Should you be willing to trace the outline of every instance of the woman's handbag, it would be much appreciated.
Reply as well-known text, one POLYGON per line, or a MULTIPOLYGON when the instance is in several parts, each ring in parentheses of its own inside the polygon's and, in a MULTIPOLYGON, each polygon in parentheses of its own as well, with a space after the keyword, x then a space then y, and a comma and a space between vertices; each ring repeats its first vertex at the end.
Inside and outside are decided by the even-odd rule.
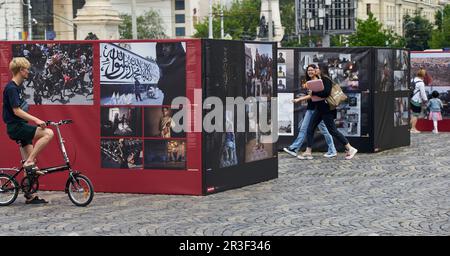
POLYGON ((342 102, 346 101, 348 97, 344 93, 339 85, 340 84, 334 83, 332 86, 331 92, 329 96, 325 99, 332 110, 337 108, 342 102))

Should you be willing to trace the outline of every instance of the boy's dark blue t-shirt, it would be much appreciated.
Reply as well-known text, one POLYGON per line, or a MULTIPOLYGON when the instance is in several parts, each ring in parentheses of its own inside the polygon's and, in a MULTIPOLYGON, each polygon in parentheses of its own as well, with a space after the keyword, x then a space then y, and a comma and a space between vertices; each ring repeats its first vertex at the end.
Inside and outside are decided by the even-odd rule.
POLYGON ((22 97, 21 98, 20 88, 16 85, 14 81, 10 81, 6 86, 3 93, 3 121, 8 124, 12 123, 21 122, 26 122, 25 120, 15 115, 13 111, 13 108, 21 107, 24 101, 22 97))

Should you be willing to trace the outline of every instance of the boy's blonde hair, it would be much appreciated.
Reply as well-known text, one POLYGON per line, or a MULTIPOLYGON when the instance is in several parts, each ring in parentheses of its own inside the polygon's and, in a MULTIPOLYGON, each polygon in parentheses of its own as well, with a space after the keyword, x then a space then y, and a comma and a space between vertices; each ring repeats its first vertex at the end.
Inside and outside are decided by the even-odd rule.
POLYGON ((12 59, 9 65, 9 70, 15 75, 21 71, 21 69, 25 68, 28 69, 31 65, 29 61, 24 57, 17 57, 12 59))
POLYGON ((417 72, 417 76, 421 78, 424 78, 426 75, 426 70, 422 68, 418 70, 420 71, 417 72))

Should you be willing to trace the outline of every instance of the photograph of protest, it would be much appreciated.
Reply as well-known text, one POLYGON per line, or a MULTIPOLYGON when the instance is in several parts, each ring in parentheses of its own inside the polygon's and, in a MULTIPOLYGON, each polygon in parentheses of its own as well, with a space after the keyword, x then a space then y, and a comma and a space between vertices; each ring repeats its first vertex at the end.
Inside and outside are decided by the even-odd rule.
MULTIPOLYGON (((147 137, 172 138, 182 138, 186 136, 184 131, 179 132, 175 132, 174 129, 177 124, 172 118, 174 114, 180 111, 180 109, 172 109, 168 107, 145 107, 144 110, 144 136, 147 137)), ((180 119, 180 125, 182 126, 184 119, 180 119)), ((183 127, 178 127, 181 129, 183 127)))
POLYGON ((143 151, 142 140, 136 139, 127 139, 122 138, 118 139, 101 139, 101 168, 120 169, 142 169, 143 163, 143 151))
POLYGON ((361 133, 361 94, 357 93, 347 93, 348 98, 346 102, 337 107, 337 117, 335 121, 337 129, 345 136, 352 137, 359 137, 361 133))
POLYGON ((426 83, 425 89, 429 98, 431 98, 431 93, 436 90, 439 94, 439 100, 440 98, 444 105, 444 107, 441 112, 443 119, 450 118, 450 52, 411 52, 411 78, 415 77, 420 68, 424 68, 426 71, 426 83))
POLYGON ((186 58, 185 43, 180 42, 166 43, 159 43, 145 42, 143 43, 104 43, 100 44, 100 79, 101 105, 170 105, 175 97, 186 95, 186 58))
POLYGON ((409 125, 409 104, 408 97, 399 97, 394 99, 394 127, 409 125))
POLYGON ((246 97, 272 97, 273 87, 274 72, 273 70, 274 66, 273 57, 273 45, 269 44, 245 44, 245 62, 247 78, 246 89, 246 97))
POLYGON ((336 83, 340 85, 342 88, 346 88, 347 90, 358 89, 359 87, 359 75, 358 64, 356 60, 352 60, 352 55, 335 52, 326 52, 322 53, 314 52, 301 52, 300 56, 300 60, 299 71, 300 81, 305 81, 306 69, 308 65, 313 64, 320 67, 322 71, 328 72, 328 76, 336 83))
POLYGON ((259 104, 246 104, 246 114, 248 121, 248 131, 246 134, 245 157, 245 161, 246 163, 265 159, 273 157, 274 151, 273 144, 267 143, 264 142, 264 136, 267 140, 272 134, 271 106, 271 102, 264 102, 266 103, 259 102, 259 104), (262 121, 262 113, 259 109, 265 109, 263 112, 266 111, 267 115, 266 122, 262 121))
POLYGON ((114 137, 118 136, 123 137, 142 137, 142 112, 141 108, 137 107, 101 107, 101 136, 106 137, 114 137))
POLYGON ((31 63, 29 78, 22 84, 21 89, 22 97, 26 100, 28 104, 43 105, 93 105, 93 80, 92 69, 93 57, 91 44, 62 44, 56 43, 54 44, 13 44, 12 49, 13 57, 26 57, 31 63))
POLYGON ((285 78, 278 76, 278 81, 277 85, 278 89, 278 92, 292 92, 294 89, 294 57, 295 55, 294 50, 279 50, 278 53, 278 66, 285 66, 281 68, 283 69, 285 73, 285 78), (279 82, 280 78, 283 81, 284 87, 281 87, 279 82), (282 62, 279 61, 282 60, 282 62))
POLYGON ((186 170, 186 140, 145 140, 144 161, 144 169, 167 169, 182 170, 186 170))
POLYGON ((393 89, 393 65, 394 61, 393 50, 387 49, 380 49, 378 50, 377 71, 378 73, 377 78, 377 82, 378 82, 380 87, 379 87, 382 92, 386 92, 394 90, 393 89))
POLYGON ((403 91, 408 90, 408 83, 405 71, 394 71, 394 91, 403 91))
POLYGON ((278 132, 279 136, 293 136, 294 134, 294 103, 292 102, 294 98, 294 94, 292 93, 279 93, 278 96, 278 132))

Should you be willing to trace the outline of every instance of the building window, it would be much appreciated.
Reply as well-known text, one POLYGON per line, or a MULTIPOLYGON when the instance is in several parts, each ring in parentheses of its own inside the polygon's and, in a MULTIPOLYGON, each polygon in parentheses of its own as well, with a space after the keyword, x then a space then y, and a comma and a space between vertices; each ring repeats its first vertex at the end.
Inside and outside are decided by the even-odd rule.
POLYGON ((368 16, 370 12, 371 14, 371 4, 366 4, 366 13, 368 16))
POLYGON ((175 10, 185 10, 185 1, 183 0, 175 0, 175 10))
POLYGON ((176 35, 177 37, 184 36, 185 36, 185 27, 176 27, 176 35))
POLYGON ((176 14, 175 17, 175 22, 178 23, 185 23, 185 15, 183 14, 176 14))

